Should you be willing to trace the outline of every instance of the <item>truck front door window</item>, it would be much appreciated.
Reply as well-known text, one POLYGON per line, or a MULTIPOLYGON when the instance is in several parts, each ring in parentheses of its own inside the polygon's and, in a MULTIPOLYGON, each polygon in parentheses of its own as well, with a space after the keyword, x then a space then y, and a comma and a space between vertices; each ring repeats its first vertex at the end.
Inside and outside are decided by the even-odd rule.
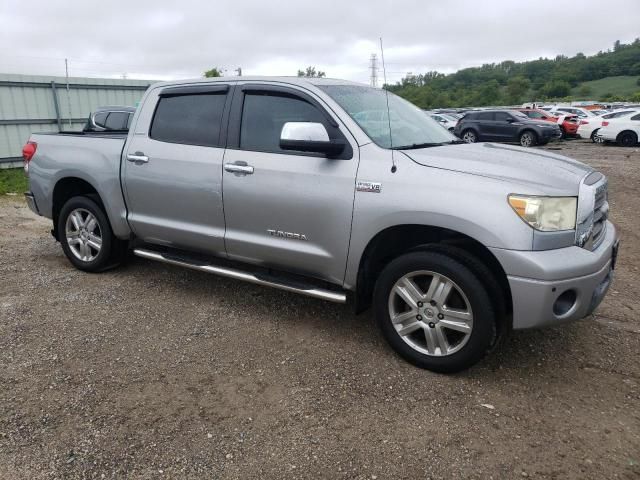
POLYGON ((301 99, 290 96, 249 93, 245 95, 240 136, 240 148, 244 150, 268 152, 286 152, 280 148, 280 136, 283 125, 288 122, 304 122, 325 123, 325 117, 316 107, 301 99))

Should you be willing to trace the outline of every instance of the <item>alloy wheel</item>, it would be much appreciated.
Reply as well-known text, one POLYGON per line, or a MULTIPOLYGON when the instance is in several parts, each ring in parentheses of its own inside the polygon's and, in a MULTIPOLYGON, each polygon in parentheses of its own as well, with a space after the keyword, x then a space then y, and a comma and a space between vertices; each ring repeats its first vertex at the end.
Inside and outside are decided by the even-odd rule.
POLYGON ((521 146, 526 147, 530 147, 533 143, 533 137, 531 133, 526 132, 521 136, 520 140, 521 146))
POLYGON ((68 216, 65 225, 65 236, 69 248, 75 257, 84 262, 90 262, 96 259, 100 252, 102 247, 102 234, 98 220, 92 213, 83 208, 79 208, 72 211, 68 216))
POLYGON ((467 143, 475 143, 477 138, 476 137, 475 133, 471 131, 468 131, 464 133, 462 140, 466 142, 467 143))
POLYGON ((389 315, 396 332, 405 343, 418 352, 431 356, 448 356, 458 351, 469 341, 473 328, 473 313, 468 299, 462 290, 453 280, 442 274, 426 270, 407 273, 396 282, 390 292, 388 302, 389 315))

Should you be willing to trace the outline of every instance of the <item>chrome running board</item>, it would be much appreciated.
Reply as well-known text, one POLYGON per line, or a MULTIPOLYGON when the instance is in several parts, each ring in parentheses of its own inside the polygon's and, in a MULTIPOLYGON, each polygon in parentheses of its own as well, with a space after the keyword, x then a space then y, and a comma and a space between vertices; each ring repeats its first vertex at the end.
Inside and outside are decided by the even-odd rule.
POLYGON ((136 256, 169 264, 226 277, 241 280, 260 285, 267 286, 304 295, 337 303, 346 303, 346 294, 341 292, 324 289, 309 285, 302 284, 295 282, 288 283, 284 280, 272 278, 267 275, 258 275, 232 268, 216 266, 199 261, 187 258, 177 257, 173 255, 144 249, 136 248, 133 252, 136 256))

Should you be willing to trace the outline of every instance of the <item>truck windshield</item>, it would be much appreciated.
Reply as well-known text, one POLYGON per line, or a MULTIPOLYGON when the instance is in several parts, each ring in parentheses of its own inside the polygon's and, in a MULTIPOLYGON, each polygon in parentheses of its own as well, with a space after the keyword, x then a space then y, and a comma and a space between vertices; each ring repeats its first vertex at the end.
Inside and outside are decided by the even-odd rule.
POLYGON ((381 147, 395 149, 424 147, 438 145, 458 143, 455 137, 423 111, 409 102, 389 92, 388 97, 388 110, 385 90, 370 87, 353 85, 323 85, 319 87, 338 103, 364 131, 371 140, 381 147))

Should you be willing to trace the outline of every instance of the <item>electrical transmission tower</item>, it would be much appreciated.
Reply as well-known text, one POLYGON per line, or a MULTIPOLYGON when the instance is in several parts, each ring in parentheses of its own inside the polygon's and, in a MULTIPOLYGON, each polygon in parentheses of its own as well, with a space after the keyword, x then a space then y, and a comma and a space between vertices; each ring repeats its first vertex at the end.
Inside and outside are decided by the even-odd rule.
POLYGON ((370 84, 373 88, 378 86, 378 75, 377 73, 378 69, 377 60, 377 56, 376 54, 372 54, 370 58, 370 67, 371 73, 370 80, 370 84))

